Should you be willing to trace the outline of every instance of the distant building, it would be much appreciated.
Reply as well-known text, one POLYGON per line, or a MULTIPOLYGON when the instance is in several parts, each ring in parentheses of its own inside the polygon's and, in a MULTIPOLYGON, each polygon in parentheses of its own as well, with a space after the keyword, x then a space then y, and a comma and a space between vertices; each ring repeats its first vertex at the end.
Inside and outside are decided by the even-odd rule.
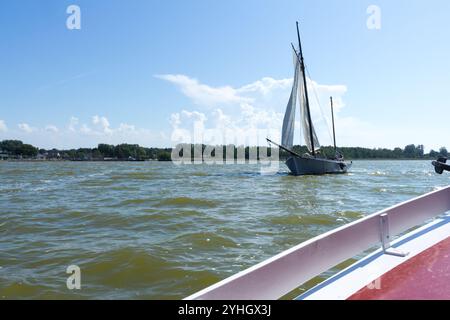
POLYGON ((2 149, 0 149, 0 160, 6 160, 10 158, 10 154, 6 151, 2 149))
POLYGON ((58 150, 54 149, 53 150, 49 150, 49 151, 45 153, 46 157, 46 158, 51 159, 60 159, 61 157, 61 156, 58 150))
POLYGON ((39 153, 36 157, 36 159, 41 160, 46 160, 47 158, 48 153, 47 152, 45 153, 39 153))

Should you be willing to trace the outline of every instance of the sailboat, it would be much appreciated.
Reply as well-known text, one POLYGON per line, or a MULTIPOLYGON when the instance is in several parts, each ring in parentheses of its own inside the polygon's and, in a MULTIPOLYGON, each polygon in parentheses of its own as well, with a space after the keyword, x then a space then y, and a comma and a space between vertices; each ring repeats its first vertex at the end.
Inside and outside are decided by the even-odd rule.
POLYGON ((299 51, 292 45, 294 60, 295 71, 293 84, 290 97, 287 105, 283 123, 281 144, 277 144, 267 138, 267 141, 276 145, 290 154, 289 158, 286 160, 286 164, 293 175, 333 174, 334 173, 346 173, 352 164, 351 162, 345 162, 342 154, 337 150, 334 129, 334 125, 333 102, 330 96, 333 125, 333 131, 335 155, 333 158, 328 158, 323 155, 320 150, 320 144, 318 139, 312 122, 306 81, 305 68, 298 24, 297 21, 297 34, 299 46, 299 51), (301 155, 293 151, 295 113, 297 102, 297 97, 299 103, 302 129, 304 139, 309 153, 301 155))

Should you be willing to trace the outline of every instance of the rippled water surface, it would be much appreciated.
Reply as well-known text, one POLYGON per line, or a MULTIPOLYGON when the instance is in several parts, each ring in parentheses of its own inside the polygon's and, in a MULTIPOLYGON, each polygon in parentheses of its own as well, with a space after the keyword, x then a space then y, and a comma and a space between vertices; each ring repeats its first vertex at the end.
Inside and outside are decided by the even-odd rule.
POLYGON ((386 207, 449 184, 450 175, 436 175, 429 161, 355 161, 350 174, 338 175, 294 177, 287 174, 285 165, 280 163, 280 172, 274 175, 260 174, 260 165, 192 165, 176 166, 171 163, 153 162, 91 162, 0 162, 0 298, 47 298, 152 299, 181 298, 316 235, 386 207), (78 265, 81 269, 81 290, 68 290, 66 284, 68 265, 78 265))

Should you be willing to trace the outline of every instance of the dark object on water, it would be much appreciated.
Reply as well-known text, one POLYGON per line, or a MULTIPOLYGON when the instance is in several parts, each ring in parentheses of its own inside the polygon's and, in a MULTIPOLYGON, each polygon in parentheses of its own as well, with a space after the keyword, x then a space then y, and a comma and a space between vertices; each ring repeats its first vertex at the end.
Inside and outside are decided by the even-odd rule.
POLYGON ((432 165, 434 166, 435 170, 436 173, 441 174, 442 174, 444 170, 449 171, 450 171, 450 165, 448 164, 446 164, 447 158, 442 156, 435 161, 432 161, 432 165))

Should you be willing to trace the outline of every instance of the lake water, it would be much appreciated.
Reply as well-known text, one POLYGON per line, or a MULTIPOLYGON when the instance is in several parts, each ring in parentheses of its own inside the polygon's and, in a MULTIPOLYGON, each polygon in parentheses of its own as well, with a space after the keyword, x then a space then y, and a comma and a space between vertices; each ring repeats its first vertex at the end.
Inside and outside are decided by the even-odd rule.
POLYGON ((0 162, 0 298, 63 299, 71 298, 106 299, 179 299, 276 254, 314 236, 394 204, 450 184, 450 174, 436 175, 429 161, 354 161, 351 173, 343 175, 311 176, 296 177, 288 175, 286 166, 281 163, 278 175, 260 174, 260 165, 187 165, 179 166, 166 162, 0 162), (81 290, 69 290, 65 284, 69 275, 65 271, 72 264, 81 268, 81 290))

